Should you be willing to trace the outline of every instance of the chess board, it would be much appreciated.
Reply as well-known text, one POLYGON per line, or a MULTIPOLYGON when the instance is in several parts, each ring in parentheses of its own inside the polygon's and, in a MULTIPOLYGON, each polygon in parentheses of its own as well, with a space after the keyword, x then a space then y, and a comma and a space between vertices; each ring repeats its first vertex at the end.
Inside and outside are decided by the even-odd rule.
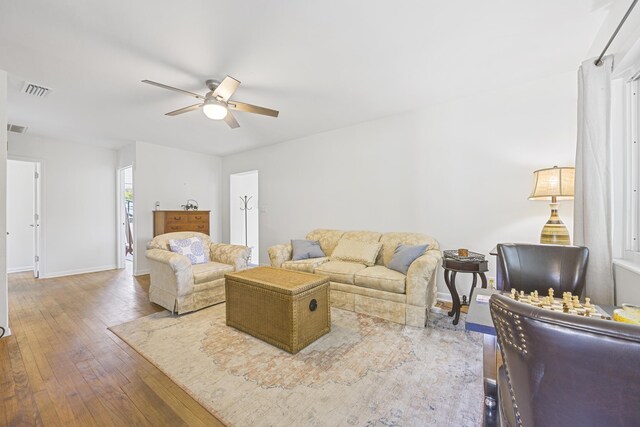
POLYGON ((526 294, 522 291, 513 290, 505 295, 519 302, 542 308, 547 310, 585 317, 609 320, 613 319, 603 310, 599 307, 590 303, 590 298, 586 298, 581 302, 579 297, 568 292, 563 293, 562 298, 555 298, 553 289, 549 289, 548 296, 540 296, 537 291, 526 294))

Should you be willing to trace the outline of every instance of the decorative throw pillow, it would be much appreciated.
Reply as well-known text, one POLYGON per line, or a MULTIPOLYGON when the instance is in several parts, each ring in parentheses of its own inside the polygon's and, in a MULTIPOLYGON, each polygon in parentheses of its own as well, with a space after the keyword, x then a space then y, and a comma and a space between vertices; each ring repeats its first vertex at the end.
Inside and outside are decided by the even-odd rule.
POLYGON ((208 262, 205 252, 203 240, 197 237, 192 237, 190 238, 182 239, 178 240, 174 239, 169 239, 170 251, 186 256, 190 260, 191 264, 200 264, 208 262))
POLYGON ((428 244, 412 246, 401 244, 399 244, 395 251, 393 256, 387 267, 406 275, 411 264, 427 250, 428 244))
POLYGON ((376 258, 382 246, 382 244, 378 242, 365 242, 345 239, 341 239, 331 255, 332 260, 337 260, 360 263, 369 266, 375 265, 376 258))
POLYGON ((309 240, 291 240, 292 250, 292 260, 294 261, 313 258, 325 257, 325 254, 321 248, 319 241, 309 240))

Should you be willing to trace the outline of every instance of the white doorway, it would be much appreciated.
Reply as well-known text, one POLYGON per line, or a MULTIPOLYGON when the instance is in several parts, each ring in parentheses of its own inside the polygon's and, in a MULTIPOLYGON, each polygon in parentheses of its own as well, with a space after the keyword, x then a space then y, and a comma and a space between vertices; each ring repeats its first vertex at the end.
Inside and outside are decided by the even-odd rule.
POLYGON ((35 161, 18 160, 8 159, 7 164, 7 269, 8 273, 31 271, 37 279, 40 274, 40 226, 41 222, 40 207, 40 163, 35 161))
POLYGON ((258 195, 259 179, 257 170, 233 174, 230 175, 230 244, 246 245, 251 248, 251 256, 250 263, 253 265, 259 265, 259 200, 258 195))
POLYGON ((132 272, 134 259, 133 255, 134 245, 134 222, 133 224, 134 210, 133 177, 133 166, 128 166, 118 170, 118 225, 117 229, 118 237, 118 264, 119 268, 126 268, 132 272))

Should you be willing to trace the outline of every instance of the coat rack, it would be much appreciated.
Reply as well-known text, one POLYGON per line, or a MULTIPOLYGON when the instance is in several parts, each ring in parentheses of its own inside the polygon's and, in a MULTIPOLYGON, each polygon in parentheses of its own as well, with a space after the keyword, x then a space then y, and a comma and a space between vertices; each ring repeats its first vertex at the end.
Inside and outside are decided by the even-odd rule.
POLYGON ((247 212, 253 209, 248 207, 248 203, 252 198, 252 196, 248 196, 244 195, 246 196, 240 197, 240 198, 244 206, 240 207, 240 210, 244 211, 244 217, 245 239, 245 246, 248 246, 248 238, 247 225, 248 223, 247 212))

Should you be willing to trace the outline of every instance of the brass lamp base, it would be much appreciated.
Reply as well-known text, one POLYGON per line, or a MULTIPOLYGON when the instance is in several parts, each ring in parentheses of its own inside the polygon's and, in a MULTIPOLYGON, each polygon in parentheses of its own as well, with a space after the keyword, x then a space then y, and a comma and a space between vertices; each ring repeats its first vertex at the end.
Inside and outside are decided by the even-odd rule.
POLYGON ((571 244, 568 230, 558 215, 558 203, 550 203, 551 210, 551 214, 549 219, 543 228, 541 233, 540 240, 540 244, 546 244, 569 245, 571 244))

